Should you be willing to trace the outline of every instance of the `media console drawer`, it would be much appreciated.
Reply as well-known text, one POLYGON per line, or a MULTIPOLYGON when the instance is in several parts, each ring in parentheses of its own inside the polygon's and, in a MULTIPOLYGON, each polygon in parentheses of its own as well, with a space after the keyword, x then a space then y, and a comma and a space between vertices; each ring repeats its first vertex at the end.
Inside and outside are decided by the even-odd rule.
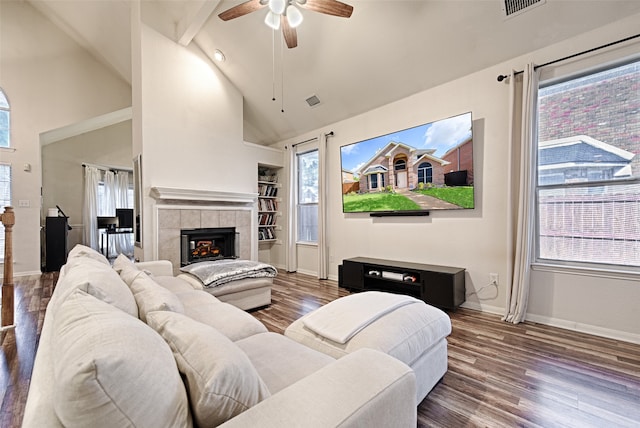
POLYGON ((465 299, 465 268, 433 265, 360 257, 344 259, 340 271, 340 286, 357 291, 386 291, 410 295, 420 299, 431 305, 442 308, 455 310, 465 299))

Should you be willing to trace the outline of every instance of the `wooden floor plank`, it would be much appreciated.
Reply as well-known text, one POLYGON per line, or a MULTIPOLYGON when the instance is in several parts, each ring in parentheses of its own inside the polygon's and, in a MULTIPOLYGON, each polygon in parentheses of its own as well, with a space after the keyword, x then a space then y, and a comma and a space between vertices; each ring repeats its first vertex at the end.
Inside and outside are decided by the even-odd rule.
MULTIPOLYGON (((607 427, 640 427, 640 345, 603 338, 528 322, 516 325, 502 322, 498 316, 464 309, 449 313, 453 328, 449 341, 449 371, 418 407, 418 427, 607 427)), ((1 333, 2 353, 0 357, 0 427, 19 427, 22 419, 33 363, 46 308, 58 277, 57 272, 15 279, 16 317, 16 330, 1 333)), ((335 281, 322 281, 310 276, 280 272, 274 282, 271 305, 250 312, 273 332, 282 333, 289 324, 309 312, 337 298, 348 295, 350 291, 340 288, 335 281)))

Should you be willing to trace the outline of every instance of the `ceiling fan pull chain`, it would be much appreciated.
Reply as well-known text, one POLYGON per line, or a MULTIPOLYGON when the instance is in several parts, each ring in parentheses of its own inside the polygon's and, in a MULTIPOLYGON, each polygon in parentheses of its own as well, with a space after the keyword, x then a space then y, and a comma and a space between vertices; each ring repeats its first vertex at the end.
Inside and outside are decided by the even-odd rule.
POLYGON ((283 34, 282 39, 280 44, 281 58, 281 112, 284 113, 284 62, 285 64, 284 57, 284 46, 285 42, 284 40, 284 36, 283 34))
POLYGON ((276 92, 275 85, 275 36, 276 30, 272 28, 272 101, 276 101, 275 94, 275 90, 276 92))

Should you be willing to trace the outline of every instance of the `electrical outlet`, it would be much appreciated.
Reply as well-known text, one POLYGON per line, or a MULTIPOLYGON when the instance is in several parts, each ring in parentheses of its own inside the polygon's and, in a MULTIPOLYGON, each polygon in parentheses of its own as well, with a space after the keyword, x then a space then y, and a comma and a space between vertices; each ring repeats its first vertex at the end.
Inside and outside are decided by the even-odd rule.
POLYGON ((28 200, 19 200, 19 207, 23 207, 27 208, 30 207, 30 201, 28 200))
POLYGON ((490 284, 497 286, 498 286, 499 282, 498 281, 499 277, 497 273, 490 273, 489 276, 490 284))

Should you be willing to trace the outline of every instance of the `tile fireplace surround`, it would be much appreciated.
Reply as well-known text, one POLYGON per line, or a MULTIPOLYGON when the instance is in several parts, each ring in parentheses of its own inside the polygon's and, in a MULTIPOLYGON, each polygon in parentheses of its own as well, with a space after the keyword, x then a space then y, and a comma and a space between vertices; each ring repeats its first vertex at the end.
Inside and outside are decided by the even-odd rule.
POLYGON ((152 187, 151 196, 156 199, 157 249, 157 258, 169 260, 173 263, 175 274, 179 273, 180 261, 180 229, 235 227, 236 235, 236 247, 239 252, 238 257, 245 259, 257 259, 257 243, 253 242, 256 228, 254 222, 257 215, 256 206, 257 194, 175 189, 152 187))

